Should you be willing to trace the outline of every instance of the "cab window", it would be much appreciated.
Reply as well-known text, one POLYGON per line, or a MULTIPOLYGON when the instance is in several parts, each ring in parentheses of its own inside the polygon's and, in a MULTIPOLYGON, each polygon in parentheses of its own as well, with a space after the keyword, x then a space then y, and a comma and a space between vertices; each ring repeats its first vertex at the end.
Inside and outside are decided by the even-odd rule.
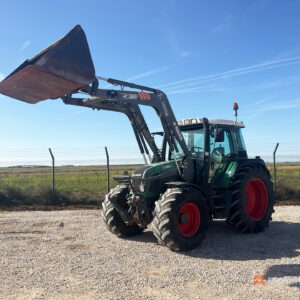
POLYGON ((210 132, 210 150, 211 156, 216 156, 220 157, 220 159, 226 156, 229 156, 229 154, 233 153, 233 148, 230 130, 230 128, 224 128, 224 141, 222 142, 215 142, 214 137, 214 128, 212 128, 210 132))
MULTIPOLYGON (((193 157, 198 158, 204 158, 204 130, 203 128, 199 128, 197 129, 186 130, 182 129, 181 131, 188 149, 191 151, 193 157)), ((178 142, 176 141, 177 146, 180 152, 176 153, 175 152, 176 158, 180 158, 184 155, 183 151, 180 146, 178 142)), ((173 154, 170 154, 170 158, 173 159, 173 154)))
POLYGON ((238 152, 239 151, 246 151, 246 147, 244 141, 241 130, 240 128, 235 128, 234 131, 234 135, 236 142, 238 152))

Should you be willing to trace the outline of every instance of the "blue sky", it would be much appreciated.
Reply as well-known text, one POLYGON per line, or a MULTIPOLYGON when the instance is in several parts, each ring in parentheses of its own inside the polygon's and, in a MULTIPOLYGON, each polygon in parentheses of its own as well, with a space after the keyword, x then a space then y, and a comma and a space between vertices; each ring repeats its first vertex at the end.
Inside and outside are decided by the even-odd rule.
MULTIPOLYGON (((300 150, 299 116, 300 110, 300 2, 296 1, 138 1, 34 1, 2 1, 0 13, 0 79, 7 75, 26 59, 31 57, 65 34, 76 24, 81 24, 87 35, 97 75, 131 81, 163 90, 168 96, 177 118, 202 117, 233 119, 232 103, 237 101, 240 107, 239 118, 247 125, 243 135, 250 151, 259 154, 263 151, 270 153, 278 140, 289 151, 292 146, 296 152, 300 150)), ((0 95, 1 144, 3 148, 42 147, 66 147, 125 146, 136 145, 129 121, 121 114, 110 112, 96 112, 85 108, 66 106, 59 100, 49 100, 32 106, 0 95)), ((148 108, 143 110, 152 130, 160 129, 156 115, 148 108)))

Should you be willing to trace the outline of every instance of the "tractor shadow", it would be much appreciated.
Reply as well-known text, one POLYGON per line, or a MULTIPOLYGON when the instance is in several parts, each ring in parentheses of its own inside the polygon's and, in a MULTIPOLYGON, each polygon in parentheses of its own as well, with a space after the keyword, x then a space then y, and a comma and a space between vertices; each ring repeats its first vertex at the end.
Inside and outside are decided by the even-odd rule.
MULTIPOLYGON (((289 258, 300 256, 300 252, 296 250, 300 248, 300 223, 279 222, 275 221, 271 222, 268 228, 264 232, 256 234, 243 234, 233 230, 224 220, 214 220, 210 225, 206 233, 206 237, 202 242, 201 246, 189 251, 177 252, 178 254, 198 258, 222 260, 232 260, 236 261, 273 259, 286 257, 289 258)), ((140 235, 128 238, 128 240, 132 240, 144 243, 155 243, 159 245, 152 231, 147 231, 140 235)))
POLYGON ((156 238, 152 232, 153 231, 146 231, 141 234, 136 236, 124 238, 125 240, 134 241, 145 243, 157 243, 157 239, 156 238))
POLYGON ((200 247, 183 253, 184 255, 201 258, 224 260, 244 261, 247 260, 256 260, 277 259, 285 257, 290 258, 299 256, 300 252, 296 250, 300 248, 300 223, 278 222, 274 221, 270 223, 268 228, 263 232, 255 234, 243 234, 234 230, 224 221, 214 221, 207 231, 206 238, 200 247))
POLYGON ((274 265, 268 268, 265 274, 264 275, 265 279, 274 283, 275 284, 287 284, 291 287, 294 287, 300 289, 300 264, 282 264, 280 265, 274 265))

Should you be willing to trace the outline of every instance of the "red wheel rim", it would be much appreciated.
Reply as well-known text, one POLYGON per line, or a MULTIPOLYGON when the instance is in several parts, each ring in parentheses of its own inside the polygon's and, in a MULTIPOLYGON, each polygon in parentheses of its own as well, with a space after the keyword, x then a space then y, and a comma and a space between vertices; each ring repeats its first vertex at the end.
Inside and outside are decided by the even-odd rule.
POLYGON ((267 209, 268 203, 268 194, 265 185, 260 179, 256 178, 253 178, 248 184, 246 188, 247 201, 245 205, 246 211, 249 217, 254 220, 259 220, 264 217, 265 214, 267 209))
POLYGON ((190 237, 194 235, 197 232, 200 225, 200 212, 197 206, 193 203, 189 202, 189 203, 184 204, 181 208, 178 215, 178 228, 181 234, 186 237, 190 237))

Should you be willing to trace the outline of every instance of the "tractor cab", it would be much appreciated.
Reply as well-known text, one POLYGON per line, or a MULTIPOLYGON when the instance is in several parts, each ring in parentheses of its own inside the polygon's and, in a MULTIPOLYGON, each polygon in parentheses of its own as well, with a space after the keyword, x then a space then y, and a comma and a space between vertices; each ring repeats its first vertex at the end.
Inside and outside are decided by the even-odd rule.
MULTIPOLYGON (((219 161, 233 157, 247 158, 247 154, 245 145, 241 131, 241 128, 245 127, 242 122, 235 122, 230 120, 216 119, 208 119, 209 127, 210 157, 214 157, 214 160, 219 161)), ((178 123, 186 143, 194 158, 199 158, 204 157, 204 143, 205 139, 202 119, 198 118, 189 119, 179 120, 178 123)))
MULTIPOLYGON (((235 122, 230 120, 216 119, 208 119, 209 129, 208 133, 209 137, 209 182, 214 183, 216 182, 218 177, 222 176, 224 172, 232 161, 247 159, 247 153, 241 129, 245 127, 242 122, 235 122)), ((192 118, 178 121, 183 137, 187 146, 196 165, 196 171, 198 175, 196 178, 196 183, 200 183, 202 174, 202 170, 204 166, 205 148, 205 132, 201 118, 192 118)), ((167 142, 164 139, 162 148, 162 152, 167 161, 173 161, 174 157, 172 152, 168 150, 167 142)), ((176 160, 184 159, 184 153, 180 148, 179 142, 178 145, 179 151, 174 155, 176 160)))

